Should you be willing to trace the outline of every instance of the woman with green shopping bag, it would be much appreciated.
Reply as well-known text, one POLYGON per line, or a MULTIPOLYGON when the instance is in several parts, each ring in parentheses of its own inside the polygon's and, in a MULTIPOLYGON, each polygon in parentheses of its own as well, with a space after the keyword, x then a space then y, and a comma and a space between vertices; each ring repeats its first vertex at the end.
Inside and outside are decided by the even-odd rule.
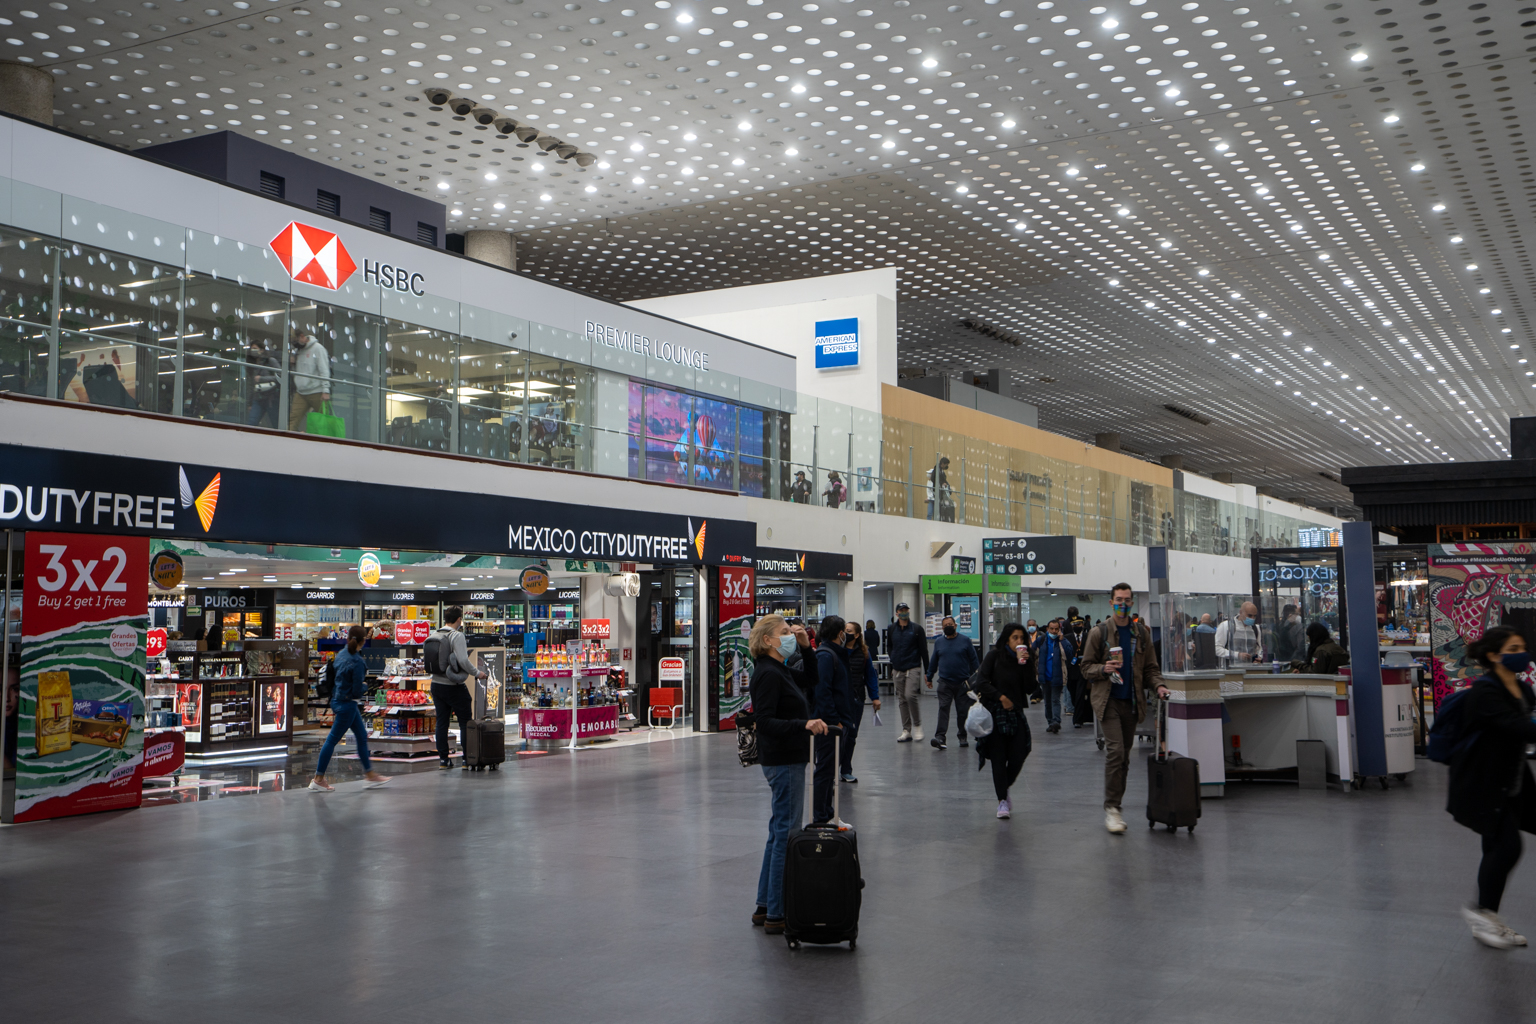
POLYGON ((329 416, 328 405, 330 398, 330 379, 329 354, 313 335, 303 330, 294 330, 290 346, 291 389, 292 393, 288 429, 292 432, 305 432, 310 414, 329 416))

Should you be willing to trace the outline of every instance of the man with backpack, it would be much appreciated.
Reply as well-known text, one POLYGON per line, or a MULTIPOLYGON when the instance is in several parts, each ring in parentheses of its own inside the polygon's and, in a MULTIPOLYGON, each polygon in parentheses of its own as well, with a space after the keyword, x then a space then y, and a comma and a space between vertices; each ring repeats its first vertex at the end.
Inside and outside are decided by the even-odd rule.
POLYGON ((1147 714, 1145 690, 1155 690, 1158 698, 1167 696, 1149 627, 1132 618, 1133 587, 1122 582, 1111 589, 1111 616, 1097 624, 1088 634, 1081 660, 1082 674, 1091 688, 1090 698, 1094 714, 1102 724, 1105 741, 1105 826, 1110 833, 1121 834, 1128 829, 1121 812, 1136 726, 1147 714))
POLYGON ((463 608, 451 605, 444 611, 443 626, 429 635, 424 648, 424 666, 431 679, 431 691, 436 712, 436 740, 441 769, 447 770, 453 767, 449 744, 450 715, 457 717, 461 738, 467 733, 473 714, 472 698, 466 682, 473 675, 480 679, 488 677, 484 671, 476 673, 469 659, 466 639, 460 628, 463 608))

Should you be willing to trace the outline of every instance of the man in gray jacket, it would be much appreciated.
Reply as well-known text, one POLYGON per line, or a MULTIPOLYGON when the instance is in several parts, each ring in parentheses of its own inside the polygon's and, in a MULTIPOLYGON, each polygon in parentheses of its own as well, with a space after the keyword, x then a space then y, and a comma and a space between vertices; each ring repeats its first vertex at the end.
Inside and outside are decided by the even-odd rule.
POLYGON ((304 432, 308 413, 323 411, 324 404, 330 400, 331 378, 329 353, 308 330, 298 329, 293 332, 290 346, 291 386, 289 428, 290 432, 304 432))
POLYGON ((462 741, 472 718, 472 698, 466 682, 472 675, 481 680, 487 677, 485 672, 476 673, 469 659, 466 639, 460 628, 463 608, 451 605, 444 611, 443 626, 428 638, 429 645, 437 640, 438 664, 427 666, 431 676, 431 691, 436 712, 436 737, 441 769, 451 769, 453 765, 449 745, 450 714, 457 718, 462 741))

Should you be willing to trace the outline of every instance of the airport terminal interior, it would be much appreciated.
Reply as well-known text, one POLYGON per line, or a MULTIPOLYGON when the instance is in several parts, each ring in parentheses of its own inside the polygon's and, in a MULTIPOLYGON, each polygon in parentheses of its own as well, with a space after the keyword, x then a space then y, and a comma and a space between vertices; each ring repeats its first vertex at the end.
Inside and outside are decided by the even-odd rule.
POLYGON ((1535 1015, 1536 870, 1519 856, 1536 811, 1536 392, 1532 316, 1536 184, 1524 128, 1536 73, 1536 4, 1458 0, 409 0, 157 0, 0 0, 0 765, 0 1003, 18 1020, 367 1021, 489 1015, 516 1020, 927 1022, 969 1016, 1049 1021, 1455 1022, 1535 1015))

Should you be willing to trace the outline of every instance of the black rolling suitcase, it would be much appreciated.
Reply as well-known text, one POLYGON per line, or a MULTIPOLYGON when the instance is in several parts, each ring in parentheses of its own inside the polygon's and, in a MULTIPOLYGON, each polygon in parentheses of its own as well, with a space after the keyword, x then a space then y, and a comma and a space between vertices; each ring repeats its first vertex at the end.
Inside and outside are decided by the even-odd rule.
POLYGON ((1148 757, 1149 781, 1147 812, 1149 828, 1160 823, 1166 825, 1171 832, 1185 826, 1191 833, 1201 815, 1201 802, 1198 760, 1167 751, 1167 699, 1158 699, 1157 704, 1155 734, 1157 745, 1156 752, 1148 757))
MULTIPOLYGON (((852 827, 839 824, 837 787, 834 782, 834 813, 832 822, 820 825, 809 824, 790 835, 783 874, 785 914, 785 937, 791 949, 799 948, 802 942, 831 945, 847 941, 851 950, 856 944, 864 883, 859 865, 856 834, 852 827)), ((813 808, 814 766, 814 741, 813 736, 807 809, 813 808)), ((840 753, 835 739, 833 765, 835 770, 840 753)))
POLYGON ((487 768, 494 770, 505 761, 505 725, 501 720, 470 721, 462 736, 464 764, 468 770, 477 771, 487 768))

